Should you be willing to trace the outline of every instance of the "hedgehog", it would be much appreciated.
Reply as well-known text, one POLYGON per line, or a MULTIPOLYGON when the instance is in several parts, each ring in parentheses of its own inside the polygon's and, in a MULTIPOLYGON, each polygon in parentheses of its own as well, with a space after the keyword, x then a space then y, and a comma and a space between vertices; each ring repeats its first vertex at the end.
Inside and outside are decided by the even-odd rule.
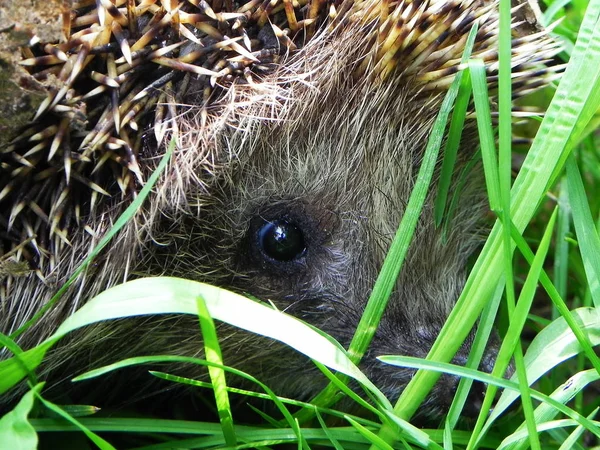
MULTIPOLYGON (((42 309, 147 182, 172 139, 177 147, 145 204, 63 296, 16 341, 23 348, 35 347, 86 301, 111 286, 142 276, 171 275, 202 281, 262 299, 330 334, 344 346, 349 344, 405 208, 440 101, 459 69, 469 30, 478 25, 472 56, 483 59, 493 93, 497 74, 498 4, 485 0, 425 0, 403 1, 347 0, 78 0, 49 4, 57 24, 49 36, 17 14, 18 7, 2 6, 4 15, 17 17, 3 32, 2 55, 25 102, 26 124, 6 125, 0 153, 0 332, 10 336, 42 309)), ((432 212, 436 189, 431 189, 396 287, 361 369, 391 399, 397 398, 414 372, 381 364, 375 357, 384 353, 425 357, 464 285, 468 258, 479 245, 485 207, 481 179, 468 180, 446 236, 435 225, 432 212)), ((203 354, 194 318, 148 317, 96 325, 77 334, 78 354, 68 338, 49 354, 41 372, 51 381, 57 382, 93 366, 140 354, 203 354)), ((309 400, 325 386, 326 380, 306 359, 269 340, 223 325, 222 342, 225 363, 253 374, 281 395, 309 400)), ((546 65, 557 53, 557 45, 525 15, 522 5, 513 8, 513 92, 516 97, 546 84, 557 71, 546 65)), ((424 416, 437 416, 448 407, 457 380, 438 382, 421 409, 424 416)), ((459 172, 472 157, 476 143, 473 123, 467 123, 455 171, 459 172)), ((481 369, 491 371, 497 345, 490 341, 481 369)), ((454 359, 464 363, 470 347, 467 342, 454 359)), ((96 402, 109 402, 112 393, 102 392, 96 402)))

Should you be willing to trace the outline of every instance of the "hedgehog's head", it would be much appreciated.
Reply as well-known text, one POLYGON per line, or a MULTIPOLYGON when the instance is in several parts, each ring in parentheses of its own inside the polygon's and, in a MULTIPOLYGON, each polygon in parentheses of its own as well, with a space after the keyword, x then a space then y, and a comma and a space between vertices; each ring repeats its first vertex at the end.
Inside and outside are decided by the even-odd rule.
MULTIPOLYGON (((322 96, 320 105, 311 98, 312 89, 322 93, 314 84, 307 92, 295 92, 298 109, 292 108, 275 123, 249 126, 251 136, 242 131, 228 132, 223 140, 237 156, 207 189, 189 201, 201 206, 195 215, 166 212, 162 227, 154 236, 156 244, 147 248, 149 272, 180 276, 215 284, 273 302, 280 309, 309 322, 334 337, 347 348, 356 329, 408 201, 427 137, 429 111, 418 114, 417 100, 405 91, 391 98, 374 92, 369 101, 351 88, 322 96)), ((434 193, 428 197, 409 252, 370 349, 360 365, 366 375, 392 399, 396 398, 415 372, 386 365, 375 358, 380 355, 396 354, 426 357, 464 284, 467 259, 477 244, 478 219, 483 215, 482 182, 473 176, 462 193, 463 200, 453 216, 452 231, 443 241, 441 229, 436 229, 433 218, 434 193)), ((318 393, 326 379, 301 356, 254 336, 227 329, 223 346, 226 363, 253 373, 280 394, 307 399, 318 393)), ((449 404, 457 381, 449 376, 437 384, 428 400, 427 415, 443 411, 449 404)), ((489 371, 497 347, 490 345, 485 369, 489 371)), ((470 344, 465 345, 455 361, 465 364, 470 344)))
MULTIPOLYGON (((273 302, 278 308, 306 320, 348 346, 360 320, 411 193, 440 97, 425 90, 417 75, 398 72, 383 78, 370 71, 360 72, 371 55, 367 28, 355 27, 316 37, 274 73, 261 79, 260 94, 246 86, 232 86, 229 91, 237 106, 230 125, 223 125, 223 115, 212 117, 190 112, 188 120, 177 123, 180 140, 189 149, 206 146, 222 157, 218 172, 210 184, 185 191, 186 213, 165 209, 162 224, 153 236, 156 244, 146 249, 148 271, 180 276, 212 283, 273 302), (217 136, 207 144, 206 135, 217 136)), ((385 365, 375 358, 380 355, 396 354, 426 357, 461 291, 466 275, 466 261, 478 243, 478 219, 484 214, 482 179, 469 175, 447 236, 433 224, 434 187, 427 199, 408 254, 382 320, 360 368, 392 399, 396 399, 415 372, 385 365)), ((319 392, 326 380, 300 356, 290 356, 289 350, 228 328, 223 349, 227 363, 250 371, 282 394, 308 399, 319 392)), ((437 415, 448 407, 458 380, 443 376, 422 409, 428 415, 437 415)), ((467 132, 457 167, 473 156, 472 133, 467 132)), ((497 348, 493 339, 480 367, 490 371, 497 348)), ((471 346, 466 342, 454 361, 464 365, 471 346)), ((479 402, 472 397, 471 407, 479 402)))

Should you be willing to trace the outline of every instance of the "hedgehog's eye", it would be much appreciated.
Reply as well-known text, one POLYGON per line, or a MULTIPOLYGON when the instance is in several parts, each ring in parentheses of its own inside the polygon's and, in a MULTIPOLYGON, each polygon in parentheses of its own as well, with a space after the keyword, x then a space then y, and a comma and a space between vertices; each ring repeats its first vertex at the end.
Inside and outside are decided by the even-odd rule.
POLYGON ((275 220, 264 223, 259 229, 257 234, 259 244, 262 251, 265 255, 274 260, 279 261, 292 261, 300 258, 306 253, 306 246, 304 236, 299 227, 285 220, 275 220))

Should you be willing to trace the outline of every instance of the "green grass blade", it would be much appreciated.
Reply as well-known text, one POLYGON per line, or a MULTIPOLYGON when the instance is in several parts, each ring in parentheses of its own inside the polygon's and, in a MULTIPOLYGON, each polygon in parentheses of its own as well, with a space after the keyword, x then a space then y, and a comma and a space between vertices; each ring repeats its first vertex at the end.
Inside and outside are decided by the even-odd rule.
POLYGON ((24 378, 30 375, 41 362, 47 350, 51 348, 55 341, 53 340, 40 345, 32 349, 20 353, 13 357, 6 360, 0 361, 0 395, 6 392, 24 378))
POLYGON ((491 211, 500 211, 501 204, 498 165, 496 153, 495 139, 492 127, 485 65, 483 60, 476 59, 468 62, 472 80, 473 96, 476 110, 478 129, 486 184, 491 211))
POLYGON ((228 446, 235 446, 237 442, 233 425, 233 420, 226 383, 225 371, 219 366, 223 366, 223 360, 214 322, 208 311, 206 304, 202 297, 198 297, 197 302, 198 314, 204 345, 206 360, 214 364, 207 367, 213 388, 216 404, 221 425, 223 429, 223 435, 228 446))
MULTIPOLYGON (((560 191, 558 201, 558 209, 557 230, 555 246, 554 271, 553 275, 554 285, 561 298, 566 298, 567 292, 568 261, 569 255, 569 242, 567 239, 570 231, 571 209, 568 199, 568 189, 566 179, 563 178, 560 184, 560 191)), ((552 317, 555 320, 558 316, 558 310, 554 306, 552 317)))
MULTIPOLYGON (((78 381, 98 377, 105 374, 122 368, 156 362, 186 363, 207 366, 213 366, 246 379, 260 386, 281 412, 292 428, 296 428, 294 419, 289 411, 269 387, 251 375, 234 368, 213 363, 198 358, 169 355, 160 355, 156 356, 149 356, 128 358, 112 364, 89 371, 74 378, 72 381, 78 381)), ((169 375, 163 379, 175 379, 185 381, 182 377, 175 377, 169 375)), ((222 428, 220 430, 222 434, 222 428)))
POLYGON ((366 400, 356 393, 345 383, 339 377, 317 361, 313 361, 315 364, 337 389, 344 394, 346 399, 350 399, 362 407, 365 411, 369 411, 373 414, 380 417, 383 421, 387 418, 383 413, 373 406, 366 400))
POLYGON ((446 220, 443 222, 442 235, 443 242, 447 242, 447 238, 452 230, 452 218, 457 210, 459 203, 462 199, 461 194, 467 182, 470 178, 475 167, 480 163, 481 155, 481 151, 477 150, 461 171, 458 177, 457 185, 449 204, 446 216, 446 220))
POLYGON ((436 226, 440 226, 442 222, 446 208, 447 199, 450 187, 465 120, 471 94, 471 80, 469 71, 464 71, 462 75, 458 92, 452 114, 451 122, 449 127, 447 143, 445 147, 438 185, 438 191, 435 202, 434 211, 434 215, 436 226))
POLYGON ((36 397, 41 401, 44 406, 57 415, 69 422, 80 430, 95 444, 102 450, 117 450, 111 444, 87 428, 84 424, 67 413, 58 406, 46 400, 36 392, 35 393, 36 397))
POLYGON ((499 0, 499 27, 498 58, 499 68, 498 91, 498 102, 499 124, 498 128, 499 166, 499 185, 503 211, 510 212, 510 198, 512 155, 512 93, 511 60, 512 28, 511 0, 499 0))
MULTIPOLYGON (((567 323, 564 317, 560 317, 549 325, 536 336, 530 345, 525 356, 525 363, 527 370, 527 379, 530 384, 536 381, 551 369, 557 366, 564 361, 582 352, 582 347, 567 323)), ((593 308, 580 308, 572 312, 580 328, 585 333, 593 346, 600 345, 600 311, 593 308)), ((511 391, 505 391, 497 402, 492 413, 483 429, 484 432, 490 428, 492 423, 518 398, 518 394, 511 391)))
POLYGON ((33 407, 35 396, 42 388, 44 384, 38 384, 25 394, 13 410, 4 415, 0 420, 0 447, 8 443, 11 449, 26 450, 34 450, 38 448, 38 437, 36 431, 29 421, 28 416, 33 407))
MULTIPOLYGON (((600 66, 597 61, 600 50, 600 23, 598 19, 600 15, 600 3, 596 0, 591 0, 587 8, 579 33, 577 42, 564 75, 556 94, 557 102, 564 103, 566 107, 561 110, 563 115, 556 117, 552 113, 548 122, 558 128, 554 131, 562 133, 556 140, 551 141, 553 146, 566 139, 564 146, 567 151, 562 153, 553 174, 548 183, 548 188, 557 179, 572 149, 585 135, 585 129, 598 110, 600 103, 600 66), (574 126, 566 126, 568 122, 574 126), (579 77, 574 76, 579 73, 579 77)), ((549 109, 543 121, 553 111, 549 109)), ((541 127, 540 132, 545 131, 541 127)))
MULTIPOLYGON (((531 307, 545 259, 549 248, 557 215, 556 210, 550 219, 522 289, 507 331, 500 348, 491 375, 502 377, 505 372, 515 351, 520 344, 521 333, 531 307)), ((480 438, 487 414, 491 407, 497 391, 496 386, 489 386, 486 392, 480 414, 476 423, 470 444, 467 448, 475 448, 480 438)), ((517 373, 522 396, 526 396, 531 407, 529 396, 526 370, 522 362, 517 361, 517 373)), ((533 414, 526 416, 529 430, 537 437, 533 420, 533 414)), ((531 446, 536 446, 534 441, 531 446)), ((539 447, 539 440, 537 446, 539 447)))
MULTIPOLYGON (((478 368, 482 357, 486 349, 488 340, 493 328, 497 312, 502 296, 504 289, 504 283, 500 282, 492 299, 485 308, 475 336, 467 362, 465 367, 476 369, 478 368)), ((464 377, 460 381, 454 398, 446 418, 446 428, 449 432, 455 427, 459 420, 463 408, 466 401, 472 384, 472 380, 464 377)))
MULTIPOLYGON (((279 396, 275 397, 283 404, 288 404, 300 408, 316 410, 316 414, 318 413, 325 414, 343 419, 347 413, 333 409, 316 407, 310 403, 279 396)), ((159 378, 166 380, 201 388, 205 388, 212 389, 212 384, 201 380, 192 379, 180 376, 169 374, 162 372, 150 370, 149 373, 159 378)), ((228 392, 265 400, 273 400, 273 398, 268 394, 227 386, 228 392)), ((223 366, 224 370, 234 374, 242 376, 250 381, 254 382, 254 378, 242 372, 227 366, 223 366)), ((379 425, 375 422, 358 416, 350 416, 355 420, 367 426, 373 427, 379 425)), ((369 405, 371 409, 377 414, 379 413, 375 408, 369 405)))
MULTIPOLYGON (((98 432, 115 432, 162 433, 185 435, 195 435, 201 437, 194 439, 173 441, 141 448, 150 448, 155 449, 162 448, 171 450, 175 448, 223 448, 224 442, 219 424, 204 422, 173 420, 114 418, 103 418, 101 419, 82 419, 82 423, 92 430, 98 432)), ((246 448, 252 448, 262 442, 270 441, 283 443, 296 441, 296 437, 291 429, 258 428, 247 426, 236 425, 235 430, 241 441, 249 442, 246 448)), ((358 448, 350 445, 356 443, 360 444, 360 448, 365 448, 366 442, 354 428, 349 426, 330 428, 332 435, 341 442, 344 448, 358 448)), ((50 419, 32 419, 32 422, 38 431, 77 431, 77 428, 70 424, 50 419)), ((305 435, 312 440, 321 440, 328 438, 322 429, 306 428, 305 435)))
MULTIPOLYGON (((574 449, 576 445, 581 438, 584 432, 585 432, 585 428, 579 425, 569 436, 562 444, 558 450, 570 450, 574 449)), ((600 408, 596 408, 588 417, 590 419, 594 417, 600 408)))
POLYGON ((581 177, 575 160, 572 155, 567 162, 567 176, 569 199, 572 211, 574 225, 584 266, 590 292, 593 302, 596 307, 600 307, 600 240, 589 206, 581 177))
MULTIPOLYGON (((550 397, 563 404, 567 403, 572 399, 588 385, 600 379, 600 375, 594 370, 590 370, 578 373, 554 390, 550 397)), ((509 450, 525 450, 528 446, 529 435, 531 431, 525 424, 521 424, 515 432, 505 438, 498 450, 504 449, 509 450)), ((555 418, 559 412, 549 404, 543 403, 535 409, 535 424, 541 424, 547 422, 555 418)), ((539 427, 536 432, 537 435, 539 427)))
POLYGON ((364 437, 373 445, 378 449, 383 450, 393 450, 393 447, 387 443, 373 432, 369 430, 349 417, 345 419, 364 437))
MULTIPOLYGON (((552 283, 545 271, 541 272, 540 281, 560 315, 566 322, 581 347, 583 352, 596 370, 600 373, 600 359, 592 348, 592 344, 567 306, 552 283)), ((514 226, 511 226, 511 234, 513 239, 517 245, 519 250, 529 264, 532 264, 534 255, 524 239, 519 233, 514 226)))
MULTIPOLYGON (((564 428, 577 426, 576 422, 570 419, 563 419, 559 420, 550 421, 538 424, 537 428, 537 432, 540 433, 544 431, 548 431, 554 434, 563 436, 563 439, 555 439, 559 442, 562 442, 567 439, 567 435, 564 433, 560 433, 564 428)), ((528 435, 528 430, 523 430, 518 432, 516 432, 510 436, 511 440, 505 440, 502 445, 505 446, 514 442, 515 440, 520 439, 527 441, 528 435)), ((580 449, 581 447, 575 444, 574 446, 567 448, 570 450, 580 449)), ((497 448, 500 450, 501 446, 497 448)))
MULTIPOLYGON (((430 371, 434 371, 440 374, 443 373, 461 377, 466 377, 500 388, 504 388, 507 393, 508 389, 518 395, 522 387, 516 382, 492 375, 487 373, 452 364, 437 362, 419 358, 406 356, 386 356, 377 357, 383 362, 405 368, 411 368, 430 371)), ((600 437, 600 427, 594 422, 572 409, 555 400, 549 396, 530 388, 531 397, 535 399, 549 404, 556 409, 569 417, 584 427, 595 435, 600 437)))
MULTIPOLYGON (((432 130, 415 184, 398 229, 374 286, 368 303, 362 316, 348 351, 351 358, 354 362, 358 362, 370 344, 386 306, 399 274, 413 235, 431 183, 440 148, 445 132, 447 121, 457 95, 460 84, 462 73, 459 72, 456 77, 443 101, 432 130)), ((464 58, 468 57, 473 45, 477 30, 475 25, 468 36, 464 58)))
POLYGON ((323 430, 327 436, 330 442, 336 450, 344 450, 337 439, 335 437, 333 433, 332 433, 319 412, 316 409, 315 414, 323 430))
MULTIPOLYGON (((413 442, 417 444, 421 447, 430 449, 431 448, 439 450, 443 450, 441 446, 432 440, 432 439, 427 433, 415 426, 403 420, 397 416, 392 413, 387 412, 389 419, 395 423, 404 433, 404 437, 409 437, 413 442)), ((399 440, 401 440, 402 436, 399 436, 399 440)))

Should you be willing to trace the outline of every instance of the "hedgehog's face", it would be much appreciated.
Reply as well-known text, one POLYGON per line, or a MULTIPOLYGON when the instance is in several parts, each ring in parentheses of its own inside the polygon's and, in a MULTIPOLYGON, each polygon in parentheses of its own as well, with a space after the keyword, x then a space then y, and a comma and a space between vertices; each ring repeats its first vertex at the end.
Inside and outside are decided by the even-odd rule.
MULTIPOLYGON (((244 234, 232 258, 232 276, 224 285, 274 302, 278 308, 303 319, 333 336, 347 348, 360 319, 381 265, 382 250, 390 244, 391 236, 378 229, 358 210, 338 210, 322 204, 321 196, 285 199, 268 198, 267 205, 256 206, 248 214, 244 234)), ((390 399, 395 400, 414 374, 414 371, 386 365, 375 358, 380 355, 395 354, 425 357, 433 344, 462 286, 462 267, 454 258, 443 255, 443 250, 426 247, 434 243, 424 243, 426 248, 414 250, 402 276, 367 354, 362 361, 361 369, 390 399), (428 255, 439 255, 438 265, 428 255)), ((308 370, 301 356, 296 363, 286 355, 281 366, 273 362, 279 357, 272 347, 266 352, 252 345, 245 338, 242 356, 238 347, 231 352, 239 363, 244 364, 244 353, 258 354, 266 368, 261 374, 262 378, 271 380, 283 395, 313 397, 322 387, 323 376, 308 370), (284 374, 282 383, 281 368, 284 374)), ((431 419, 447 412, 459 379, 444 375, 423 405, 421 412, 431 419)), ((465 413, 477 414, 485 391, 481 385, 473 388, 465 413)), ((493 342, 481 366, 481 370, 491 371, 498 348, 493 342)), ((469 343, 462 347, 453 362, 464 365, 470 348, 469 343)), ((252 362, 246 369, 256 371, 252 362)))
MULTIPOLYGON (((315 113, 316 121, 288 121, 269 126, 262 123, 253 129, 251 139, 239 132, 229 135, 224 140, 238 158, 222 173, 206 195, 193 200, 202 204, 197 217, 169 221, 170 227, 163 240, 172 244, 161 249, 175 251, 159 264, 170 273, 215 284, 273 302, 278 308, 303 319, 328 333, 347 347, 355 331, 407 203, 424 146, 427 129, 419 121, 409 120, 405 112, 416 109, 411 102, 396 96, 390 108, 402 112, 382 117, 379 104, 355 106, 351 98, 336 105, 325 105, 315 113)), ((371 347, 360 368, 392 399, 397 397, 415 372, 384 365, 375 358, 380 355, 395 354, 425 357, 444 323, 463 286, 466 260, 474 245, 474 230, 480 210, 471 197, 455 216, 454 230, 443 245, 440 231, 433 226, 431 197, 427 203, 398 281, 371 347)), ((226 362, 254 374, 282 395, 310 398, 322 388, 326 380, 301 357, 291 358, 291 350, 265 344, 265 340, 228 330, 223 347, 226 362)), ((424 406, 430 415, 442 411, 449 405, 457 380, 443 377, 424 406)), ((464 363, 468 349, 466 345, 456 360, 464 363)), ((488 357, 484 370, 494 358, 488 357)))

